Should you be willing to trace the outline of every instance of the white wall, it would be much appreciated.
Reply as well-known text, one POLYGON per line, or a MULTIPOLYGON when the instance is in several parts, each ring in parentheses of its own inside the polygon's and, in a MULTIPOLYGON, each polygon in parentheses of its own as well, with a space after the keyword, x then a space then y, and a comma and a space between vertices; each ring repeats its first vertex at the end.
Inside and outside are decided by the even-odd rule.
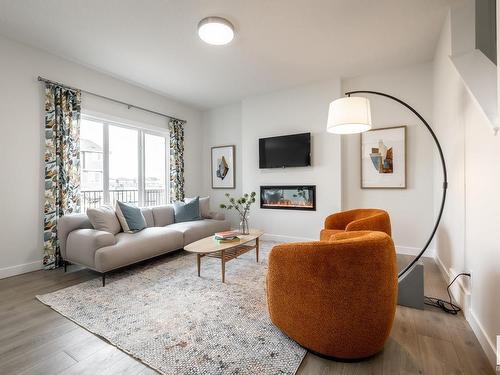
POLYGON ((296 211, 261 209, 255 206, 250 216, 250 223, 263 229, 267 234, 292 238, 318 239, 325 217, 341 209, 341 161, 340 136, 326 133, 326 125, 329 103, 340 96, 340 83, 338 79, 322 82, 249 98, 242 101, 242 154, 243 192, 259 191, 260 185, 283 185, 292 184, 317 185, 317 211, 296 211), (297 133, 312 132, 312 167, 305 167, 282 169, 259 169, 258 139, 264 137, 297 133))
MULTIPOLYGON (((200 151, 202 142, 201 128, 201 113, 197 110, 164 97, 90 69, 36 49, 0 37, 0 111, 1 115, 0 158, 2 162, 2 174, 0 186, 0 206, 2 210, 0 217, 0 227, 4 234, 0 248, 0 278, 39 268, 42 255, 43 197, 43 154, 44 150, 43 111, 44 102, 42 84, 36 81, 38 75, 158 111, 174 115, 187 121, 185 139, 185 164, 186 194, 191 195, 199 194, 201 183, 200 151)), ((166 127, 166 119, 134 110, 129 110, 121 105, 83 95, 82 103, 83 109, 99 112, 164 128, 166 127)))
POLYGON ((500 198, 498 194, 500 183, 500 137, 494 136, 488 119, 466 88, 448 56, 453 52, 453 46, 460 42, 461 35, 453 33, 455 23, 462 22, 460 18, 451 19, 449 16, 443 27, 435 56, 434 67, 434 107, 436 132, 442 143, 449 169, 450 191, 443 221, 438 232, 437 258, 445 274, 452 278, 459 272, 468 271, 472 273, 472 283, 462 282, 462 288, 454 289, 456 298, 463 303, 468 301, 467 296, 470 292, 470 306, 466 304, 465 315, 493 365, 496 361, 495 356, 496 335, 500 335, 500 315, 498 311, 500 304, 500 294, 498 290, 500 283, 499 241, 497 235, 500 231, 500 198))
MULTIPOLYGON (((203 175, 204 194, 210 196, 210 203, 212 211, 218 211, 220 203, 227 203, 226 193, 230 193, 233 196, 240 197, 242 193, 242 153, 241 128, 242 124, 241 111, 241 102, 238 103, 210 110, 203 113, 203 149, 202 153, 204 162, 203 175), (235 145, 235 189, 212 189, 211 184, 211 146, 235 145)), ((226 217, 230 220, 233 227, 238 227, 239 222, 237 213, 234 211, 226 211, 226 217)))
MULTIPOLYGON (((350 135, 342 137, 342 193, 344 209, 361 208, 381 208, 387 210, 390 214, 394 240, 398 248, 398 252, 416 254, 425 243, 432 229, 434 216, 433 189, 433 142, 431 136, 419 119, 403 106, 387 98, 373 95, 364 95, 371 100, 372 118, 374 128, 380 128, 407 125, 407 189, 360 189, 360 135, 350 135)), ((344 79, 342 83, 342 91, 361 90, 370 90, 383 92, 399 98, 415 108, 428 122, 432 124, 432 64, 428 63, 373 75, 344 79)), ((429 249, 425 255, 432 255, 434 249, 429 249)))

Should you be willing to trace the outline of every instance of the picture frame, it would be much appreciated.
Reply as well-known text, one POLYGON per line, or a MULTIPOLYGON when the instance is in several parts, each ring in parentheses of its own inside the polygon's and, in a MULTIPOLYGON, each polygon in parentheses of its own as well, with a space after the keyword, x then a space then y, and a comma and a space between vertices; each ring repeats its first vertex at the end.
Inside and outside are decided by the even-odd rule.
POLYGON ((211 175, 212 189, 235 189, 235 145, 226 145, 224 146, 215 146, 211 148, 211 175))
POLYGON ((360 153, 361 175, 360 181, 361 189, 406 189, 407 186, 406 181, 407 158, 406 151, 406 125, 393 127, 379 128, 362 133, 360 139, 360 153))

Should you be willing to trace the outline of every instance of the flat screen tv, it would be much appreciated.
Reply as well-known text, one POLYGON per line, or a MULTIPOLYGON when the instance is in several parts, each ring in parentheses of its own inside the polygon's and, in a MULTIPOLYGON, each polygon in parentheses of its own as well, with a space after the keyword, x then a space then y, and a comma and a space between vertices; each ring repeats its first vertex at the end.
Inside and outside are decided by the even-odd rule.
POLYGON ((310 153, 311 147, 311 133, 302 133, 291 135, 281 136, 259 139, 259 168, 275 168, 294 167, 311 166, 311 161, 310 153))

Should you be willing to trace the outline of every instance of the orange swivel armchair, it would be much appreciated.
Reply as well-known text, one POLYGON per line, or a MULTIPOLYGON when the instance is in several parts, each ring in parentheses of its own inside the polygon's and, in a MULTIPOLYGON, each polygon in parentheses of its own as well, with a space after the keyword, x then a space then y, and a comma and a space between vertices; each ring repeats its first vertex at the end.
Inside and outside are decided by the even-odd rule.
POLYGON ((325 219, 325 224, 324 228, 320 233, 320 240, 324 241, 328 241, 333 234, 348 231, 361 231, 366 230, 386 232, 391 237, 391 227, 390 218, 387 212, 380 209, 355 209, 332 214, 325 219))
POLYGON ((369 357, 381 351, 390 333, 396 311, 397 289, 397 270, 395 249, 392 239, 387 234, 380 232, 361 231, 340 233, 333 236, 330 242, 323 241, 304 243, 294 243, 278 245, 270 251, 267 281, 267 301, 271 321, 286 334, 308 350, 321 355, 343 360, 356 360, 369 357))

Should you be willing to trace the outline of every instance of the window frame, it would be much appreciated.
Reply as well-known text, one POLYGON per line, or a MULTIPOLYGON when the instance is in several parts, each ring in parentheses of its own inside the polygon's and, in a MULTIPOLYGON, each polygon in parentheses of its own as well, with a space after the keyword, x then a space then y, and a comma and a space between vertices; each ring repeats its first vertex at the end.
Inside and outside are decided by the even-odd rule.
POLYGON ((81 120, 97 122, 102 124, 103 150, 103 184, 102 188, 103 194, 103 204, 108 205, 112 203, 110 200, 111 196, 109 186, 109 126, 114 126, 137 131, 137 151, 138 169, 137 173, 138 183, 137 187, 138 195, 138 206, 143 207, 146 200, 145 177, 145 134, 161 137, 165 139, 165 192, 164 194, 165 202, 170 202, 170 181, 169 174, 170 164, 169 134, 168 130, 152 129, 148 127, 135 124, 133 125, 118 121, 109 119, 103 116, 99 116, 86 113, 82 113, 81 120))

